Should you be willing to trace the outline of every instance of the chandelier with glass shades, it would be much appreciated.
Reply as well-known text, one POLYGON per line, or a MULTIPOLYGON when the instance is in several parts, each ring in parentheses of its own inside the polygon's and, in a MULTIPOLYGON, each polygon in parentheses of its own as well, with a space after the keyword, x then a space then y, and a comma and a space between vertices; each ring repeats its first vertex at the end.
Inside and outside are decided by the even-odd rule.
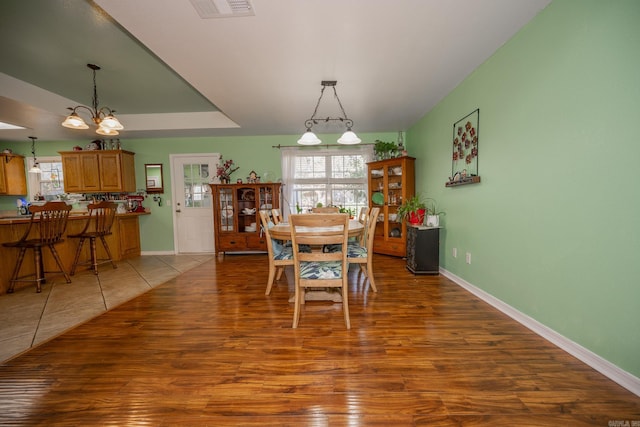
POLYGON ((302 136, 297 142, 302 145, 316 145, 322 142, 311 130, 314 124, 318 124, 320 122, 339 121, 344 123, 347 129, 341 137, 336 141, 340 144, 349 145, 361 143, 361 140, 351 129, 353 125, 353 121, 347 117, 346 113, 339 98, 335 87, 338 81, 322 81, 321 83, 322 87, 321 92, 313 113, 311 117, 305 121, 306 132, 302 136), (340 108, 342 115, 343 116, 335 118, 331 117, 321 118, 317 118, 316 115, 325 90, 327 87, 331 87, 340 108))
POLYGON ((120 130, 125 128, 113 114, 116 111, 108 107, 99 107, 96 82, 96 71, 101 68, 94 64, 86 64, 93 72, 93 95, 91 107, 80 105, 73 107, 67 107, 72 113, 62 122, 62 126, 73 129, 88 129, 89 127, 83 119, 77 113, 78 110, 85 110, 89 112, 93 121, 97 126, 96 134, 109 136, 118 135, 120 130))

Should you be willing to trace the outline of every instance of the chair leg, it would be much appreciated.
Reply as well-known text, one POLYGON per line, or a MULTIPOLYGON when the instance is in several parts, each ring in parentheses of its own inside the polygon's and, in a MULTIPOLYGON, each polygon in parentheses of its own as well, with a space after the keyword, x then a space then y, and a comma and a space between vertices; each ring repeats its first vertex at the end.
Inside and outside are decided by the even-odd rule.
POLYGON ((71 280, 68 273, 65 270, 62 263, 57 251, 54 246, 54 244, 49 244, 48 246, 58 266, 58 267, 63 274, 67 283, 71 283, 71 280))
POLYGON ((284 271, 285 266, 279 266, 278 268, 277 266, 277 271, 275 280, 278 281, 280 280, 284 271))
POLYGON ((89 238, 90 246, 90 257, 91 267, 95 275, 99 274, 98 273, 97 252, 97 244, 96 239, 95 237, 91 237, 89 238))
POLYGON ((80 237, 78 247, 76 251, 76 255, 75 256, 70 274, 72 276, 74 275, 78 264, 85 239, 84 237, 80 237))
POLYGON ((108 258, 108 259, 111 263, 113 268, 116 269, 117 267, 116 263, 113 260, 113 256, 112 258, 111 252, 104 236, 100 236, 101 241, 107 254, 108 258))
POLYGON ((298 284, 296 282, 294 301, 294 316, 293 321, 292 328, 297 328, 299 320, 301 302, 301 298, 304 299, 304 294, 299 288, 298 284))
POLYGON ((21 266, 23 262, 26 251, 26 248, 20 248, 17 261, 13 272, 12 277, 10 280, 10 285, 8 289, 7 288, 7 293, 13 293, 16 280, 18 277, 21 266))
POLYGON ((367 263, 367 272, 366 274, 370 284, 374 292, 377 292, 377 289, 373 273, 373 268, 371 260, 367 263))
POLYGON ((41 292, 41 285, 44 280, 44 273, 42 257, 42 252, 41 247, 37 246, 33 248, 34 250, 34 256, 36 284, 36 292, 39 293, 41 292))
POLYGON ((271 264, 269 266, 268 281, 265 293, 265 295, 269 295, 270 294, 276 273, 277 267, 271 264))
POLYGON ((342 287, 342 300, 344 315, 344 317, 346 329, 350 329, 351 328, 350 324, 350 320, 348 302, 348 285, 345 280, 345 282, 342 287))

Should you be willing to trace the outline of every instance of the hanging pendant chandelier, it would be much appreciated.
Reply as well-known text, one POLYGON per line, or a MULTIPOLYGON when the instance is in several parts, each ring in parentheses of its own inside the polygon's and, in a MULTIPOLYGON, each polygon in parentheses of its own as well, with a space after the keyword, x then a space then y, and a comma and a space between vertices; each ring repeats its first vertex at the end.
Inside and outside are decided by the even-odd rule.
POLYGON ((62 122, 62 126, 73 129, 88 129, 89 127, 78 113, 77 110, 85 110, 89 112, 92 120, 97 127, 96 133, 108 136, 118 135, 120 130, 125 128, 113 114, 116 111, 108 107, 103 107, 99 108, 96 80, 96 71, 101 68, 94 64, 87 64, 87 67, 91 69, 93 73, 93 95, 91 107, 80 105, 73 107, 67 107, 72 113, 62 122))
POLYGON ((312 127, 320 122, 339 121, 344 123, 347 129, 341 137, 336 141, 340 144, 349 145, 357 144, 361 142, 361 140, 351 129, 353 125, 353 121, 347 117, 346 113, 339 98, 335 87, 338 81, 322 81, 321 83, 322 87, 321 92, 313 113, 311 117, 305 121, 306 132, 302 136, 297 142, 302 145, 316 145, 322 142, 312 131, 312 127), (335 99, 337 100, 342 116, 335 118, 331 117, 321 118, 316 117, 317 112, 327 86, 333 89, 335 99))
POLYGON ((33 158, 33 165, 29 170, 28 172, 33 174, 37 174, 42 172, 37 161, 35 153, 35 141, 38 137, 28 136, 31 140, 31 150, 33 158))

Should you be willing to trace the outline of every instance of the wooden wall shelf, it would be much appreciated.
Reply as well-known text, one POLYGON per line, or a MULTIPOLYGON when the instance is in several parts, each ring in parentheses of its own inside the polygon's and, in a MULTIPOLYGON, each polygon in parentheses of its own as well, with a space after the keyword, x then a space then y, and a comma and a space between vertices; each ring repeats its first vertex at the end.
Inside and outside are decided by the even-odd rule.
POLYGON ((445 183, 446 188, 447 187, 453 187, 463 185, 479 183, 481 181, 480 176, 474 176, 470 177, 467 177, 462 179, 458 181, 450 181, 445 183))

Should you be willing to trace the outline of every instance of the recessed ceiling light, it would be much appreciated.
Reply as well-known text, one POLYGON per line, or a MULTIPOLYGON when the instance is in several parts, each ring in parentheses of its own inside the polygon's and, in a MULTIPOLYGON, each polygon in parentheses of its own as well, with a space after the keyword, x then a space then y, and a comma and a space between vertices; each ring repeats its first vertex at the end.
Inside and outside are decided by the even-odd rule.
POLYGON ((0 120, 0 130, 7 129, 26 129, 26 128, 8 123, 2 122, 0 120))

